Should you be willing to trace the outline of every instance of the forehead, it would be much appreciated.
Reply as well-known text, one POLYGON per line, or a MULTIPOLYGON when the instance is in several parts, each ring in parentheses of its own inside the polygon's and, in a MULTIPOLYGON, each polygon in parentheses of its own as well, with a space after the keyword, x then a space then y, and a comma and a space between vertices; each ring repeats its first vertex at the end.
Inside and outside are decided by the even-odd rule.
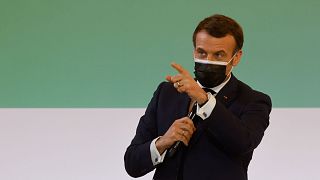
POLYGON ((236 47, 236 43, 234 37, 230 35, 226 35, 225 37, 217 38, 210 35, 205 31, 201 31, 197 33, 196 38, 195 48, 198 49, 200 48, 205 50, 208 52, 214 52, 223 50, 224 51, 228 53, 232 53, 235 47, 236 47))

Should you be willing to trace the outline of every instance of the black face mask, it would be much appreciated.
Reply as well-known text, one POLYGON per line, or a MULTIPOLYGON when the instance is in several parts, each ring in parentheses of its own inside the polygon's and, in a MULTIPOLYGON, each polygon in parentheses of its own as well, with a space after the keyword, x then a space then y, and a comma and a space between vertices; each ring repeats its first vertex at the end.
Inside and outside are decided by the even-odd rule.
POLYGON ((203 86, 208 88, 212 88, 221 84, 226 78, 226 65, 207 64, 196 62, 195 61, 194 73, 196 78, 200 83, 203 86))

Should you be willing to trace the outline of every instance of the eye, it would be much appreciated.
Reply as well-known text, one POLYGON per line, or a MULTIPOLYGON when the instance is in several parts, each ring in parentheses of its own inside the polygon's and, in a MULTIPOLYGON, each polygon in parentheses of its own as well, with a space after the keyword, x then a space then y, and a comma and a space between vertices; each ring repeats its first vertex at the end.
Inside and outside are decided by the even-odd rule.
POLYGON ((219 60, 223 60, 221 59, 225 58, 225 53, 221 51, 217 52, 214 54, 216 59, 219 60))
POLYGON ((198 58, 203 59, 207 57, 207 53, 202 49, 197 49, 197 54, 196 54, 198 58))

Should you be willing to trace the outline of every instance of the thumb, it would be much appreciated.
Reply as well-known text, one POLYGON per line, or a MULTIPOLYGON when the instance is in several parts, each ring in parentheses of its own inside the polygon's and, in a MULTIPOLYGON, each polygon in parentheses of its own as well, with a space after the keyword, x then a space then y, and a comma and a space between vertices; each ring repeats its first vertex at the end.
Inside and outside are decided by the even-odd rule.
POLYGON ((171 80, 172 76, 168 75, 164 78, 168 81, 171 82, 171 80))

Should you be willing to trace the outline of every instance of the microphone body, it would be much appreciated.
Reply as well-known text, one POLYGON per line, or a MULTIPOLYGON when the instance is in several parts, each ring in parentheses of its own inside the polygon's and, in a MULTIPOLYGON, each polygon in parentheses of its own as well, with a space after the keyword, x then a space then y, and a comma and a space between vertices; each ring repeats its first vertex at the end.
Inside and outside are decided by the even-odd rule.
MULTIPOLYGON (((183 142, 181 141, 176 141, 170 148, 167 153, 168 157, 170 157, 170 158, 174 156, 176 153, 178 149, 180 149, 183 144, 183 142)), ((196 104, 195 102, 194 106, 188 116, 191 120, 193 120, 196 114, 196 104)))

